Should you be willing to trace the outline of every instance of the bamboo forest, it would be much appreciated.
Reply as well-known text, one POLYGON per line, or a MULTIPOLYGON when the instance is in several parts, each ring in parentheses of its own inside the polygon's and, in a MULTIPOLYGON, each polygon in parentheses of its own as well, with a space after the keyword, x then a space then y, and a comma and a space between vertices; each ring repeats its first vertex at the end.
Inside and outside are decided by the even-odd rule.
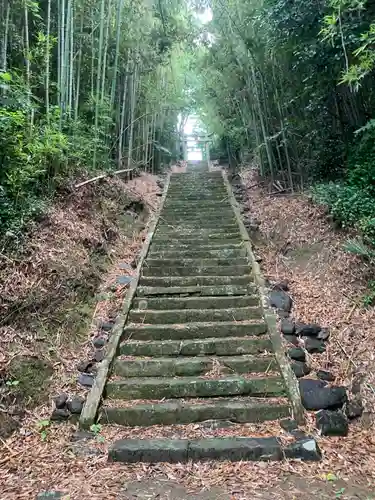
POLYGON ((146 171, 157 172, 161 164, 178 159, 178 135, 188 116, 194 112, 214 139, 216 157, 226 157, 234 168, 242 162, 256 161, 262 176, 280 180, 288 189, 295 190, 313 187, 314 196, 329 206, 338 222, 344 225, 357 225, 368 243, 375 238, 373 122, 374 96, 372 81, 375 58, 375 8, 372 2, 364 0, 318 0, 311 2, 295 0, 213 0, 209 2, 170 0, 1 0, 1 79, 0 116, 1 138, 0 207, 1 232, 21 230, 70 179, 85 172, 131 168, 135 165, 146 171))

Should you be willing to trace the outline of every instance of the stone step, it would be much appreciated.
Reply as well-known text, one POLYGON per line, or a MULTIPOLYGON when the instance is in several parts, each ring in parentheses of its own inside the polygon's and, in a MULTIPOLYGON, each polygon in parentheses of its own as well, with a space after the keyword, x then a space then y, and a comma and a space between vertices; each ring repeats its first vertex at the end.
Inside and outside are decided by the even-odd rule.
POLYGON ((181 193, 180 189, 170 189, 168 193, 167 198, 169 200, 183 201, 188 200, 199 201, 202 199, 215 199, 222 200, 223 198, 227 198, 228 194, 225 188, 217 187, 214 188, 190 190, 188 191, 186 190, 181 193))
POLYGON ((237 221, 233 218, 210 218, 212 219, 204 218, 191 218, 181 217, 173 219, 173 218, 162 219, 158 227, 168 227, 191 226, 204 229, 207 228, 212 228, 223 227, 227 228, 233 226, 238 227, 237 221))
POLYGON ((165 287, 170 286, 174 287, 195 286, 229 285, 246 285, 253 282, 253 277, 249 274, 242 276, 186 276, 178 277, 180 276, 168 277, 149 277, 141 276, 140 279, 140 286, 165 287))
POLYGON ((235 376, 211 379, 202 377, 154 378, 134 378, 115 380, 109 380, 106 385, 105 391, 108 398, 129 400, 144 399, 161 399, 165 398, 170 399, 181 398, 239 396, 244 395, 265 397, 268 396, 286 396, 283 379, 280 376, 256 377, 251 378, 235 376))
MULTIPOLYGON (((213 338, 178 340, 164 340, 152 341, 128 340, 121 343, 119 351, 120 355, 133 356, 150 356, 154 357, 177 356, 202 356, 206 355, 231 356, 246 354, 258 354, 268 352, 272 352, 272 343, 268 337, 228 337, 224 338, 213 338)), ((125 334, 129 331, 127 327, 125 334)))
POLYGON ((132 304, 132 308, 138 310, 152 309, 153 310, 172 310, 177 309, 181 310, 186 309, 228 309, 236 307, 240 307, 255 306, 260 304, 260 300, 258 295, 243 295, 243 296, 195 297, 179 297, 157 298, 134 298, 132 304))
POLYGON ((162 238, 173 239, 181 241, 188 239, 212 239, 225 238, 229 235, 235 235, 240 241, 241 235, 238 226, 209 228, 202 228, 185 226, 173 227, 167 227, 159 226, 155 233, 155 238, 162 238))
POLYGON ((147 258, 145 263, 145 267, 159 267, 163 266, 168 267, 179 267, 200 266, 204 267, 213 266, 224 266, 241 265, 243 266, 248 265, 248 259, 244 257, 243 258, 238 258, 198 258, 194 259, 188 258, 166 259, 147 258))
POLYGON ((211 244, 209 243, 214 240, 219 240, 219 244, 225 244, 229 242, 236 242, 236 240, 239 244, 242 240, 238 229, 238 232, 230 233, 223 233, 217 232, 204 235, 180 234, 182 235, 171 235, 160 233, 157 231, 153 239, 153 243, 164 242, 169 242, 172 244, 176 245, 180 243, 183 244, 189 243, 190 244, 195 244, 198 246, 211 244))
POLYGON ((234 233, 239 231, 238 224, 220 224, 219 226, 214 224, 208 225, 203 227, 194 223, 188 223, 180 222, 177 224, 171 224, 163 223, 158 225, 157 230, 158 233, 173 235, 178 235, 176 236, 187 234, 198 235, 204 235, 212 233, 220 233, 224 234, 229 233, 234 233))
POLYGON ((137 288, 136 295, 138 297, 158 296, 163 297, 179 297, 177 296, 186 297, 193 296, 197 297, 216 296, 235 296, 250 295, 257 292, 256 285, 244 285, 200 286, 176 287, 147 287, 141 286, 137 288))
POLYGON ((130 311, 128 317, 129 321, 133 323, 152 324, 177 324, 201 321, 209 322, 232 321, 241 321, 262 318, 262 307, 251 306, 249 307, 226 309, 196 309, 168 310, 164 311, 158 310, 145 310, 139 311, 134 309, 130 311))
POLYGON ((233 337, 237 338, 262 335, 267 332, 267 328, 266 324, 262 319, 257 321, 233 322, 235 321, 213 323, 201 322, 195 322, 183 325, 164 324, 162 325, 126 325, 123 332, 123 339, 148 341, 171 340, 191 340, 203 339, 211 343, 210 339, 216 339, 229 337, 233 337))
POLYGON ((275 420, 279 418, 286 418, 291 414, 287 399, 257 398, 246 397, 232 399, 224 398, 197 400, 173 400, 168 402, 135 404, 131 406, 122 407, 120 401, 117 407, 115 401, 110 401, 110 405, 104 407, 101 417, 101 423, 122 425, 131 427, 161 425, 177 425, 202 422, 213 420, 220 421, 227 421, 239 423, 256 423, 275 420))
POLYGON ((245 265, 210 266, 198 266, 200 265, 192 266, 177 267, 149 266, 145 265, 142 269, 142 276, 146 277, 153 276, 163 277, 164 276, 175 276, 179 277, 190 276, 241 276, 252 273, 249 264, 245 265))
POLYGON ((246 374, 254 372, 259 373, 274 371, 278 371, 278 367, 274 356, 261 356, 241 355, 243 356, 203 357, 192 357, 176 358, 170 357, 164 358, 138 359, 130 358, 117 358, 114 364, 112 374, 117 377, 170 377, 185 376, 189 377, 194 376, 203 375, 213 370, 221 375, 230 374, 246 374))
POLYGON ((238 249, 225 249, 225 248, 221 250, 204 250, 200 251, 190 250, 185 250, 178 252, 178 250, 153 252, 150 250, 148 259, 162 260, 193 259, 221 259, 230 258, 234 259, 239 258, 246 258, 246 248, 238 249))
POLYGON ((196 205, 189 204, 186 206, 180 207, 173 205, 167 209, 164 205, 162 213, 162 217, 171 216, 178 216, 195 217, 200 216, 204 214, 211 217, 219 214, 225 217, 233 216, 233 211, 232 207, 228 204, 223 204, 220 206, 205 207, 204 210, 196 205))
POLYGON ((165 240, 158 243, 155 241, 152 242, 149 253, 151 254, 156 251, 158 252, 163 251, 193 251, 219 250, 234 249, 239 249, 244 250, 244 246, 243 241, 237 238, 233 240, 213 240, 208 242, 204 242, 197 245, 197 240, 189 241, 185 241, 182 243, 178 243, 178 241, 171 243, 166 244, 165 240))
POLYGON ((233 438, 213 437, 215 438, 194 439, 190 440, 186 439, 126 439, 117 441, 109 447, 108 458, 110 462, 134 463, 138 462, 153 463, 167 462, 176 463, 196 462, 205 460, 238 461, 282 461, 286 459, 300 459, 314 461, 320 461, 321 453, 315 440, 311 437, 301 438, 290 443, 282 444, 282 440, 275 437, 237 437, 233 438))

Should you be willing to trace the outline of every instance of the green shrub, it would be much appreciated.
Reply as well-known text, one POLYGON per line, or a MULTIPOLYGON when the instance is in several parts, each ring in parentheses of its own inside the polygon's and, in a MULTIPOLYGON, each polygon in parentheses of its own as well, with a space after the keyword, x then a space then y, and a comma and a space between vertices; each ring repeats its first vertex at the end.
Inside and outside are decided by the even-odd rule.
POLYGON ((343 227, 354 227, 364 219, 375 217, 375 200, 371 195, 370 190, 361 190, 354 186, 334 183, 316 185, 312 190, 313 199, 318 203, 327 206, 335 219, 341 223, 343 227))

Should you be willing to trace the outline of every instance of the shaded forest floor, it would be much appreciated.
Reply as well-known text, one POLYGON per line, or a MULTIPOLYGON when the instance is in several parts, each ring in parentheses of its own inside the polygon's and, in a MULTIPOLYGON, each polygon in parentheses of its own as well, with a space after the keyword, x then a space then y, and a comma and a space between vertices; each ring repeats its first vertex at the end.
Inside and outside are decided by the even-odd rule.
MULTIPOLYGON (((350 387, 354 379, 361 379, 365 412, 361 420, 351 425, 348 438, 317 438, 324 455, 320 463, 303 463, 296 461, 277 463, 215 463, 111 465, 107 463, 106 452, 115 435, 121 435, 121 430, 113 426, 104 428, 97 437, 84 445, 71 442, 76 428, 75 424, 51 425, 48 429, 46 439, 42 440, 38 422, 48 416, 52 410, 51 396, 62 391, 76 391, 76 362, 86 354, 91 336, 99 320, 106 319, 118 309, 125 290, 116 286, 109 302, 105 295, 115 282, 119 263, 131 264, 142 243, 142 230, 112 246, 111 264, 102 275, 92 312, 94 318, 81 341, 55 343, 56 356, 52 357, 53 377, 49 382, 47 399, 30 409, 26 409, 20 425, 10 437, 2 439, 0 462, 1 499, 34 499, 40 491, 59 491, 65 493, 65 500, 154 498, 187 500, 196 499, 288 499, 333 498, 369 500, 375 498, 375 440, 372 430, 375 345, 373 337, 374 311, 362 309, 360 298, 364 294, 367 269, 361 262, 341 250, 345 236, 334 231, 324 217, 323 211, 312 205, 304 195, 270 197, 265 189, 248 189, 250 216, 259 221, 259 231, 256 235, 256 253, 262 257, 263 272, 269 279, 288 279, 294 301, 293 315, 300 321, 315 321, 332 329, 332 337, 327 352, 310 360, 321 368, 328 368, 336 374, 337 380, 350 387)), ((156 178, 145 180, 143 199, 151 212, 158 204, 156 178)), ((245 174, 245 181, 250 187, 254 181, 245 174)), ((306 428, 313 433, 312 418, 306 428)), ((31 349, 32 341, 23 348, 31 349)))

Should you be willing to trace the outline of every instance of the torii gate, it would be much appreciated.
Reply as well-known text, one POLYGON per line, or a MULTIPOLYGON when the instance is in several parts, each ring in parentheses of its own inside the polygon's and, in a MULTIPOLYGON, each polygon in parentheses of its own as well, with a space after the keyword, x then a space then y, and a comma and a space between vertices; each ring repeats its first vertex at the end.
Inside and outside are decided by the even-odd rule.
POLYGON ((184 161, 188 161, 188 155, 189 151, 202 151, 203 160, 210 164, 210 146, 211 140, 209 135, 189 134, 191 135, 184 134, 181 139, 182 144, 183 148, 183 157, 184 161), (188 144, 192 142, 195 144, 188 144))

